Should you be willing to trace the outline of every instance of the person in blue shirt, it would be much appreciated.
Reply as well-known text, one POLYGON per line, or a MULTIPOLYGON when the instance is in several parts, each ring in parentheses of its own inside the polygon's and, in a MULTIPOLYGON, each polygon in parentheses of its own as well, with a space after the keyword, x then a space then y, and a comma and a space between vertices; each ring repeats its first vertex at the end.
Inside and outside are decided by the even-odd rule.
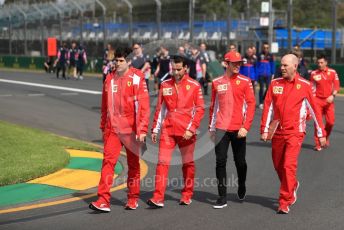
POLYGON ((259 108, 262 109, 263 107, 264 100, 264 96, 270 84, 271 79, 272 79, 275 72, 275 64, 274 57, 269 51, 269 44, 265 42, 262 47, 262 51, 258 54, 257 59, 257 66, 256 73, 257 79, 259 83, 260 88, 259 91, 259 108))
POLYGON ((257 58, 252 47, 253 46, 249 46, 246 51, 246 53, 243 59, 243 63, 240 69, 240 74, 241 74, 250 78, 253 87, 254 95, 255 93, 256 83, 257 79, 256 74, 256 64, 257 58))

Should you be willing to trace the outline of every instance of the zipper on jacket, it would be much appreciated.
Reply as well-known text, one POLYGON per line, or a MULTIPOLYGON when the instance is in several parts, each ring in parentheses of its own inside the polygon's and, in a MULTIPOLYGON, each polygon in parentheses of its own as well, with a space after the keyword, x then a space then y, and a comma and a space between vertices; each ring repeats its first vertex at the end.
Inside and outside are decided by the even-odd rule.
MULTIPOLYGON (((295 77, 294 80, 294 81, 292 86, 287 93, 287 96, 284 104, 283 111, 283 116, 280 122, 280 128, 283 130, 282 124, 284 119, 285 108, 287 103, 287 101, 289 98, 289 96, 295 85, 296 79, 295 77)), ((286 81, 287 83, 288 85, 288 81, 286 81)))
MULTIPOLYGON (((176 90, 177 98, 176 103, 175 112, 177 112, 178 104, 179 93, 177 84, 176 83, 175 81, 174 84, 176 90)), ((176 129, 175 125, 173 126, 174 128, 174 135, 176 133, 175 129, 176 129)), ((173 115, 176 116, 176 114, 173 115)))

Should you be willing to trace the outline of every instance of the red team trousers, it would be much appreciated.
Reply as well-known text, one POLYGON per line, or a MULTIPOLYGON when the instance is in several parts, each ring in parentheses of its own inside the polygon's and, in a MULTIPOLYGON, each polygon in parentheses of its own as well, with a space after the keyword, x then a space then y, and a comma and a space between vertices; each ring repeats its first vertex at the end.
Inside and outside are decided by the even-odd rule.
POLYGON ((186 141, 183 137, 179 136, 170 135, 166 133, 162 132, 160 139, 159 151, 158 162, 156 170, 155 185, 155 190, 153 195, 153 199, 163 203, 164 199, 164 195, 166 188, 168 180, 168 175, 169 167, 173 151, 177 144, 179 148, 181 153, 183 166, 182 165, 184 187, 182 191, 182 197, 185 199, 191 199, 193 192, 194 187, 195 165, 193 159, 194 150, 196 141, 196 135, 192 136, 193 137, 186 141))
POLYGON ((110 189, 113 185, 114 167, 117 162, 121 150, 123 145, 125 147, 127 156, 128 172, 127 186, 129 191, 128 192, 128 199, 136 199, 139 197, 140 185, 140 175, 139 152, 139 144, 134 134, 117 134, 113 132, 106 131, 104 142, 104 157, 102 165, 101 178, 99 183, 98 192, 98 197, 103 201, 110 204, 110 196, 111 198, 110 189))
MULTIPOLYGON (((315 97, 315 103, 318 108, 321 112, 322 116, 325 116, 325 120, 326 122, 325 126, 326 134, 327 146, 329 143, 329 137, 330 135, 335 122, 335 107, 333 101, 332 103, 328 103, 326 100, 326 98, 323 98, 315 97)), ((321 146, 319 140, 319 139, 316 134, 316 130, 315 128, 314 135, 314 140, 317 148, 320 148, 321 146)))
POLYGON ((287 206, 291 205, 293 197, 293 193, 296 187, 297 183, 297 174, 296 176, 297 168, 298 158, 303 140, 305 135, 304 133, 298 133, 296 134, 286 134, 282 135, 278 134, 275 134, 272 140, 272 158, 274 167, 278 175, 279 179, 281 183, 280 189, 279 206, 287 206))

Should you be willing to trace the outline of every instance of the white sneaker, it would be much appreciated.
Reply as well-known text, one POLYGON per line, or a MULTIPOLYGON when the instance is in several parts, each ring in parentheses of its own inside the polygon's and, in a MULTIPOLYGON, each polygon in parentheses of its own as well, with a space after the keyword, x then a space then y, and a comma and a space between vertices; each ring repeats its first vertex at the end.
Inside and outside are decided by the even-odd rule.
POLYGON ((299 188, 300 184, 298 180, 297 183, 293 193, 293 199, 291 203, 291 205, 295 204, 297 200, 297 192, 299 188))

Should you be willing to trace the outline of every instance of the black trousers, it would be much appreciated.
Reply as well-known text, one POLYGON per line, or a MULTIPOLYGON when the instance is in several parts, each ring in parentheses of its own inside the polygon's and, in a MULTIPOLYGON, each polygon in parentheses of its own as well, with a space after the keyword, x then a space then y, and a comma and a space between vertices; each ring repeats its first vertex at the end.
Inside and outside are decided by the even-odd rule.
POLYGON ((59 63, 57 64, 56 77, 59 78, 59 74, 62 69, 62 76, 65 80, 66 78, 65 74, 66 72, 66 64, 64 63, 59 63))
POLYGON ((215 142, 216 166, 216 175, 217 179, 218 189, 219 196, 225 197, 227 193, 227 174, 226 172, 227 154, 230 142, 231 143, 235 165, 237 170, 238 182, 239 186, 245 186, 246 177, 247 173, 247 164, 245 159, 246 153, 246 138, 237 138, 238 131, 230 132, 224 130, 216 129, 215 142))
POLYGON ((198 79, 198 81, 200 84, 203 90, 203 94, 206 95, 208 95, 208 84, 207 80, 203 79, 205 78, 202 78, 198 79))

